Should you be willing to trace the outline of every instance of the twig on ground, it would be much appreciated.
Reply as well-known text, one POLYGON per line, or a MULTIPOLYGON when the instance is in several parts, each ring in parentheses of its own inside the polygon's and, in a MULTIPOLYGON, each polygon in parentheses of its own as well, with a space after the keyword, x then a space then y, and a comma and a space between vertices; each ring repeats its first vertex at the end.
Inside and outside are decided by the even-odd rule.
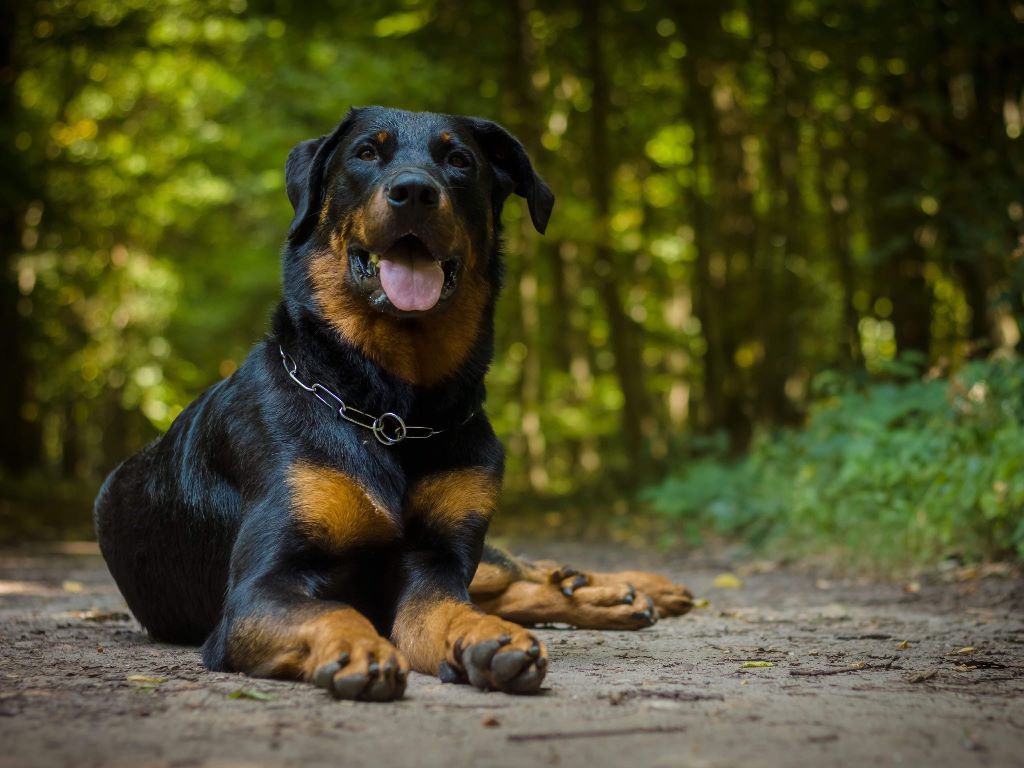
POLYGON ((824 669, 812 670, 790 670, 789 674, 792 676, 824 676, 865 671, 868 670, 886 670, 891 668, 897 657, 893 655, 885 664, 876 664, 870 665, 862 662, 848 667, 824 669))
POLYGON ((632 699, 661 699, 684 702, 693 702, 711 700, 719 701, 724 700, 724 696, 720 694, 711 694, 674 690, 642 690, 635 690, 612 691, 607 694, 608 702, 614 706, 632 699))
POLYGON ((529 741, 543 741, 582 738, 593 738, 623 736, 662 733, 678 733, 686 730, 684 726, 655 726, 649 727, 624 728, 601 730, 544 732, 538 733, 511 734, 506 737, 508 741, 520 742, 529 741))

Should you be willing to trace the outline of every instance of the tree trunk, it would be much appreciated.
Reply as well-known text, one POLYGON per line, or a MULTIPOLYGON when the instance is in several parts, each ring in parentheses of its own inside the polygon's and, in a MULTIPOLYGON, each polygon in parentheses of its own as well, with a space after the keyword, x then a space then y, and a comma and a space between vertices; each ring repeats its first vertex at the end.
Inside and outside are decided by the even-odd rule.
POLYGON ((13 48, 13 39, 19 20, 13 4, 0 4, 0 168, 5 169, 0 184, 0 329, 0 358, 3 362, 3 374, 0 378, 0 469, 17 475, 38 464, 41 450, 41 437, 37 421, 26 418, 26 408, 30 398, 31 369, 26 346, 29 333, 28 323, 18 309, 22 299, 15 267, 15 257, 21 246, 22 228, 25 201, 32 198, 35 186, 25 165, 24 156, 15 149, 16 103, 14 88, 17 71, 13 48))
POLYGON ((786 391, 788 379, 796 372, 799 359, 797 321, 800 310, 800 285, 791 263, 802 248, 803 207, 797 178, 799 142, 799 128, 790 110, 798 101, 786 41, 782 39, 782 30, 787 27, 788 2, 784 0, 766 4, 763 30, 770 40, 767 51, 768 67, 772 85, 774 119, 765 133, 765 178, 771 200, 766 221, 767 237, 761 248, 766 252, 761 283, 768 291, 762 303, 763 319, 763 354, 760 379, 756 396, 758 420, 772 424, 789 423, 795 418, 793 405, 786 391))
POLYGON ((639 478, 643 463, 644 452, 642 426, 647 410, 643 380, 644 372, 637 327, 625 312, 619 291, 617 277, 623 275, 610 244, 611 178, 615 168, 609 149, 610 86, 605 65, 602 22, 599 3, 583 2, 582 7, 587 53, 587 72, 592 85, 592 102, 590 111, 589 184, 595 211, 594 275, 597 282, 598 295, 608 323, 616 376, 623 396, 623 406, 621 414, 623 441, 631 468, 631 477, 639 478))

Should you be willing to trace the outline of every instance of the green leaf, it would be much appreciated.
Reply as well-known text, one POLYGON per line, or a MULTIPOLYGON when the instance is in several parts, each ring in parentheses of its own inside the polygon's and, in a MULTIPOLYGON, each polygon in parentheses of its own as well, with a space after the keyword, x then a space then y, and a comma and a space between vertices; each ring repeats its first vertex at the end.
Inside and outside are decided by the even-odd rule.
POLYGON ((226 695, 230 699, 247 699, 261 701, 271 701, 275 698, 271 695, 251 688, 240 688, 226 695))

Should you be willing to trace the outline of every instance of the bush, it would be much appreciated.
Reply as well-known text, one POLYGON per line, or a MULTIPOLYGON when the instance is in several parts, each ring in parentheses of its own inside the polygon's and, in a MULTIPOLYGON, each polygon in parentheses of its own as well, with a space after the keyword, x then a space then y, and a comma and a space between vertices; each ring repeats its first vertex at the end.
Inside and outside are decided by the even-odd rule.
POLYGON ((692 538, 702 530, 741 536, 754 543, 803 552, 838 547, 859 563, 885 567, 900 563, 926 563, 953 556, 966 560, 1024 557, 1024 362, 1006 358, 969 364, 948 378, 877 381, 861 385, 833 373, 816 381, 817 397, 805 427, 760 437, 745 458, 732 462, 712 457, 688 464, 681 473, 644 492, 655 511, 672 519, 692 538))

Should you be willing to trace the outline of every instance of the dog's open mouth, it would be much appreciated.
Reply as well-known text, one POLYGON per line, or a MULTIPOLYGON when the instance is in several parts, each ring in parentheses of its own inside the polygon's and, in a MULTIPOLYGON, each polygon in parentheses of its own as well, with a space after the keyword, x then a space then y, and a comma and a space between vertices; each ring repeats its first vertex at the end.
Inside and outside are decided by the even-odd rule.
POLYGON ((445 260, 438 259, 424 241, 412 233, 403 236, 379 253, 357 246, 349 247, 349 259, 353 278, 366 294, 372 306, 383 311, 396 311, 400 314, 416 314, 432 310, 453 294, 458 283, 460 260, 454 256, 445 260))

